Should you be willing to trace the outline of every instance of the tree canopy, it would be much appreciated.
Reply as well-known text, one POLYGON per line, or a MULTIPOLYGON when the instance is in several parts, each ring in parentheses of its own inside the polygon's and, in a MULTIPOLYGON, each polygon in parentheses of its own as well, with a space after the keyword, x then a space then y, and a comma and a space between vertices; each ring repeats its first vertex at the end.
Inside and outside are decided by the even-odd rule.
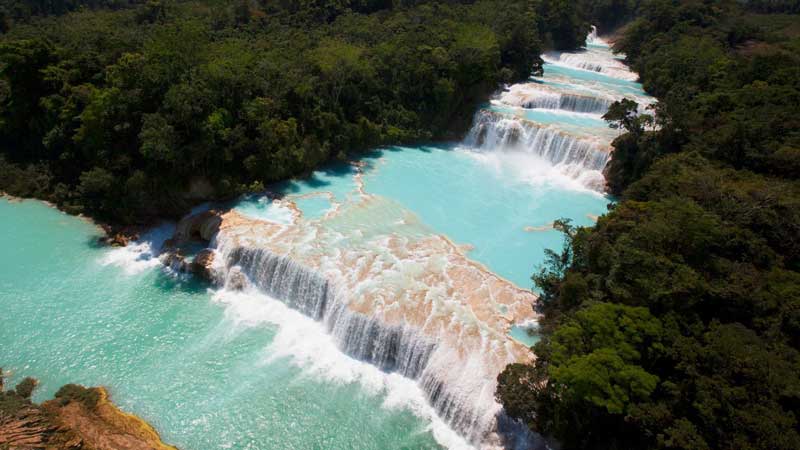
POLYGON ((545 47, 569 46, 588 29, 567 1, 482 0, 476 1, 295 0, 280 2, 205 0, 74 0, 55 2, 4 0, 0 3, 4 33, 0 38, 0 190, 48 199, 70 212, 82 212, 107 221, 130 223, 183 213, 197 199, 189 193, 192 181, 202 179, 214 188, 212 198, 230 196, 312 170, 328 160, 376 146, 456 137, 463 133, 475 108, 503 83, 523 79, 542 68, 538 56, 545 47))
POLYGON ((594 227, 563 227, 566 245, 559 253, 551 251, 546 265, 532 277, 540 292, 543 338, 533 349, 538 358, 533 365, 511 365, 500 375, 497 396, 511 416, 521 419, 533 429, 559 439, 565 449, 736 449, 771 450, 800 448, 800 264, 798 260, 800 181, 798 144, 800 137, 800 56, 798 16, 763 12, 798 12, 785 2, 707 2, 687 0, 655 0, 640 2, 596 2, 590 10, 598 24, 613 24, 608 11, 624 8, 633 21, 621 29, 615 48, 624 52, 647 90, 659 98, 652 118, 637 115, 638 105, 628 99, 613 104, 605 118, 611 126, 626 131, 614 141, 614 156, 606 171, 609 188, 618 200, 594 227))

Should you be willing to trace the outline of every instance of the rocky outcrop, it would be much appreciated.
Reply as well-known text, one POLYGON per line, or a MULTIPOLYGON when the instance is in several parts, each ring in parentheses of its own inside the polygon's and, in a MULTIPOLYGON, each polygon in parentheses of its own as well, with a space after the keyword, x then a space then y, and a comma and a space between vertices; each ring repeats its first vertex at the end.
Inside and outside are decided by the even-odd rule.
POLYGON ((55 398, 38 405, 29 401, 28 397, 12 391, 0 392, 0 448, 19 449, 130 450, 178 450, 174 447, 164 444, 154 428, 138 417, 121 411, 109 400, 107 391, 103 388, 87 388, 76 385, 66 385, 59 390, 55 398))
POLYGON ((166 247, 166 244, 162 254, 160 257, 162 263, 166 266, 178 272, 188 272, 189 268, 185 256, 181 254, 179 249, 175 247, 166 247))
POLYGON ((178 245, 190 241, 200 241, 209 242, 217 232, 222 222, 221 213, 215 210, 209 210, 183 218, 178 224, 174 235, 172 239, 174 245, 178 245))
POLYGON ((139 417, 122 411, 109 401, 107 391, 102 387, 88 388, 72 385, 84 392, 87 397, 94 401, 90 402, 72 398, 59 398, 46 402, 42 407, 54 413, 60 429, 70 429, 74 434, 73 443, 78 439, 82 445, 76 448, 83 448, 125 450, 178 450, 174 447, 164 444, 155 429, 139 417))
POLYGON ((12 415, 0 411, 0 448, 44 448, 48 443, 50 435, 55 431, 55 427, 39 409, 32 407, 24 407, 12 415))
POLYGON ((242 272, 240 267, 233 267, 228 270, 227 277, 225 281, 225 288, 233 290, 242 290, 246 288, 248 284, 247 278, 242 272))
POLYGON ((104 231, 105 235, 98 240, 104 244, 116 247, 122 247, 126 246, 132 241, 139 240, 139 229, 134 227, 115 227, 108 225, 101 225, 101 227, 104 231))
POLYGON ((112 246, 127 246, 130 241, 137 238, 132 236, 127 236, 121 233, 117 233, 112 236, 108 237, 106 242, 112 246))
POLYGON ((196 254, 189 267, 191 273, 195 274, 208 281, 213 281, 213 272, 211 268, 214 258, 214 251, 209 249, 205 249, 196 254))
POLYGON ((200 251, 191 258, 186 256, 185 250, 190 244, 199 242, 207 245, 218 231, 222 221, 221 213, 214 210, 209 210, 197 214, 185 217, 177 224, 175 232, 171 238, 165 241, 162 248, 163 254, 161 258, 163 263, 174 270, 194 274, 208 281, 213 281, 212 266, 215 252, 207 248, 200 251))

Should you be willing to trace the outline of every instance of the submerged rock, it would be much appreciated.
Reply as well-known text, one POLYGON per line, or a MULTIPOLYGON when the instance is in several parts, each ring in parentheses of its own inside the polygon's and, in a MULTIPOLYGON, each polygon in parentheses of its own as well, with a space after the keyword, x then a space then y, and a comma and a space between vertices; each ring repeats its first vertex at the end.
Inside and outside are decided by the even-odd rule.
POLYGON ((113 246, 127 246, 130 240, 129 236, 126 236, 121 233, 118 233, 108 238, 109 244, 113 246))
POLYGON ((180 272, 184 272, 188 271, 188 266, 183 255, 179 253, 179 249, 174 249, 170 251, 165 251, 161 257, 161 262, 166 266, 176 271, 180 272))

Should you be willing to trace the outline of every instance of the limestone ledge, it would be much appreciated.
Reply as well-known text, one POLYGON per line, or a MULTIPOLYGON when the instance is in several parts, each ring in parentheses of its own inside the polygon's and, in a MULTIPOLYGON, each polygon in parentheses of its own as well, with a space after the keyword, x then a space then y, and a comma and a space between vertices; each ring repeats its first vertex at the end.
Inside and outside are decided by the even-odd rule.
MULTIPOLYGON (((529 361, 534 357, 528 348, 508 336, 512 324, 528 322, 538 317, 532 308, 537 298, 532 292, 517 287, 466 256, 458 246, 443 236, 434 234, 406 236, 401 233, 388 233, 382 236, 364 236, 361 229, 351 230, 299 221, 288 225, 254 219, 231 210, 222 214, 217 239, 219 247, 261 248, 290 259, 320 273, 332 282, 339 295, 353 311, 379 318, 388 325, 410 325, 437 342, 444 342, 464 356, 480 352, 488 366, 499 372, 507 363, 529 361)), ((373 196, 358 203, 354 208, 364 208, 368 213, 373 196)))

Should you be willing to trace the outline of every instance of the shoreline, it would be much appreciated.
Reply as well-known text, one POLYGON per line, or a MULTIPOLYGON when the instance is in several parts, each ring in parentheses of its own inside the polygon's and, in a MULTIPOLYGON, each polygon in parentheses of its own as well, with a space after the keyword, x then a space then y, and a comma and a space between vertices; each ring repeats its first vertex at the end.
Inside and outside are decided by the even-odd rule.
POLYGON ((136 414, 124 411, 110 399, 110 395, 106 387, 101 386, 92 388, 98 391, 99 397, 95 410, 97 414, 110 423, 117 425, 127 433, 136 436, 140 439, 149 444, 156 450, 178 450, 177 447, 164 443, 160 435, 153 425, 136 414))
POLYGON ((86 387, 76 384, 68 384, 61 387, 51 399, 37 403, 31 402, 31 395, 39 382, 32 378, 24 378, 18 382, 15 389, 4 389, 4 374, 0 372, 0 444, 1 448, 83 448, 129 450, 179 450, 174 446, 164 443, 157 430, 148 422, 135 414, 124 411, 111 400, 108 390, 104 387, 86 387))
POLYGON ((141 233, 150 229, 156 224, 142 225, 117 225, 99 221, 89 216, 82 213, 74 214, 64 210, 54 203, 50 201, 34 197, 19 197, 0 190, 0 199, 4 199, 11 204, 17 204, 29 201, 38 202, 65 215, 74 217, 96 228, 101 234, 98 238, 98 242, 106 245, 112 247, 126 246, 128 242, 133 241, 138 239, 141 233))
MULTIPOLYGON (((156 429, 146 421, 134 414, 123 411, 111 402, 108 391, 104 387, 88 388, 97 392, 99 397, 95 413, 101 409, 105 411, 100 419, 113 426, 117 426, 153 445, 160 450, 176 449, 162 442, 156 429)), ((0 198, 7 198, 10 203, 20 203, 26 200, 34 200, 42 202, 49 207, 54 208, 65 214, 73 215, 90 223, 104 234, 99 240, 109 246, 126 246, 129 242, 137 240, 141 232, 153 226, 153 224, 128 226, 103 223, 83 214, 73 214, 63 210, 57 205, 49 201, 35 198, 21 198, 0 191, 0 198)), ((535 304, 539 297, 528 289, 520 287, 490 270, 485 264, 472 259, 468 255, 469 251, 456 243, 443 233, 435 233, 452 252, 462 257, 468 266, 485 275, 498 281, 508 283, 513 290, 520 294, 532 295, 535 304)), ((357 167, 356 184, 361 195, 372 195, 365 192, 362 178, 364 173, 362 169, 363 160, 358 156, 353 160, 346 162, 357 167)), ((528 347, 505 332, 503 335, 513 347, 528 347)), ((551 230, 552 224, 539 227, 525 227, 528 232, 551 230)), ((500 314, 499 318, 505 321, 509 327, 517 324, 512 320, 500 314)), ((301 180, 307 178, 313 171, 297 177, 291 177, 286 180, 301 180)), ((298 213, 298 209, 293 202, 289 202, 294 213, 298 213)), ((326 162, 315 170, 319 170, 334 161, 326 162)), ((223 215, 234 211, 231 205, 223 215)), ((54 399, 43 403, 42 405, 58 401, 54 399)), ((190 217, 192 213, 188 212, 184 217, 190 217)), ((368 152, 362 152, 360 156, 365 156, 368 152)), ((528 351, 533 359, 536 355, 528 351)), ((196 205, 205 203, 197 200, 196 205)))

